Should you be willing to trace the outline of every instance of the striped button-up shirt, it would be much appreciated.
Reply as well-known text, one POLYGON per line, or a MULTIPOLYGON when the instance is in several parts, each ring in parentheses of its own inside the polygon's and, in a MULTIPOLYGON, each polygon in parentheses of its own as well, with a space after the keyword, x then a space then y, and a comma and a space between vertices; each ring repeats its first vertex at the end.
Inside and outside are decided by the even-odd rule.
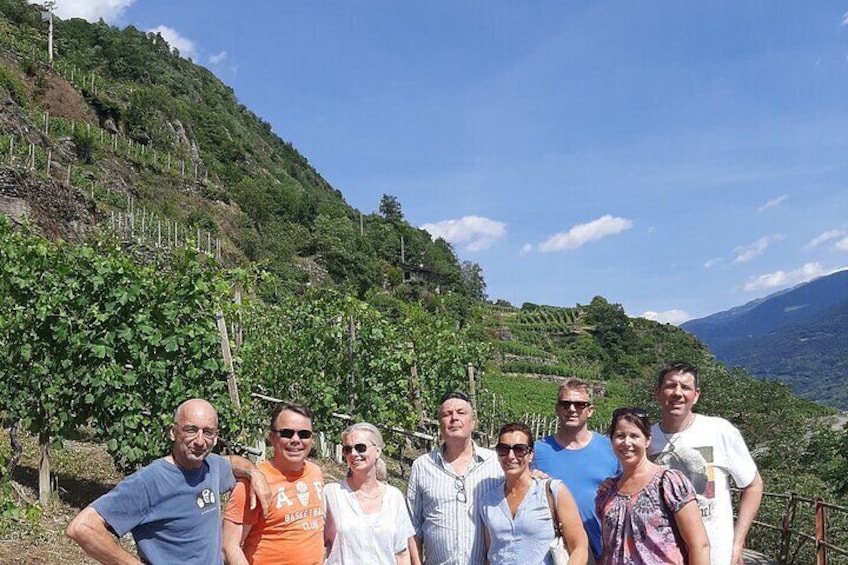
POLYGON ((407 495, 416 534, 423 543, 423 562, 427 565, 475 565, 484 563, 485 552, 480 511, 480 502, 484 494, 496 486, 504 476, 494 451, 473 444, 472 463, 463 475, 457 474, 443 458, 443 446, 417 458, 413 464, 409 479, 407 495))

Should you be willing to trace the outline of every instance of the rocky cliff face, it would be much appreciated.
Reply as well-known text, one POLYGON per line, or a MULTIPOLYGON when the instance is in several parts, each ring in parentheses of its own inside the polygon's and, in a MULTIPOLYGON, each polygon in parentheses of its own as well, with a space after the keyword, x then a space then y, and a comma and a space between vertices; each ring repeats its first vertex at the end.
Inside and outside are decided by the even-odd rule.
POLYGON ((39 226, 48 237, 75 240, 80 238, 88 228, 96 223, 93 203, 77 190, 53 179, 47 180, 9 166, 1 166, 0 171, 0 212, 5 213, 14 223, 39 226))

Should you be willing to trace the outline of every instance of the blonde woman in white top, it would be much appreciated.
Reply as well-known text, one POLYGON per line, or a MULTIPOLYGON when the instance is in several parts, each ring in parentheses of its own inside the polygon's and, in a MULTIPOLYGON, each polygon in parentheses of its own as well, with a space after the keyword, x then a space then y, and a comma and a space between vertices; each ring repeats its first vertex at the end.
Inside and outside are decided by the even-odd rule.
POLYGON ((346 429, 341 435, 343 453, 349 468, 348 477, 340 483, 327 484, 324 491, 326 505, 325 542, 328 547, 327 565, 406 565, 411 563, 411 548, 414 544, 414 532, 404 496, 398 489, 386 483, 386 466, 381 457, 384 444, 379 430, 369 423, 357 423, 346 429))

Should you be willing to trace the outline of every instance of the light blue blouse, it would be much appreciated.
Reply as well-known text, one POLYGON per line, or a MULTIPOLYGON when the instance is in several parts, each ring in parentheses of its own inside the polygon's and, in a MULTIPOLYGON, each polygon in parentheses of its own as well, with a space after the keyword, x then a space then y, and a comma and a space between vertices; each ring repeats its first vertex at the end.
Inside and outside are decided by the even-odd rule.
MULTIPOLYGON (((513 518, 504 494, 505 481, 501 481, 496 487, 486 493, 481 501, 481 518, 488 531, 490 543, 487 555, 490 565, 551 565, 549 547, 554 538, 553 522, 545 488, 546 480, 534 479, 529 490, 520 504, 513 518)), ((554 479, 551 485, 555 498, 560 482, 554 479)))

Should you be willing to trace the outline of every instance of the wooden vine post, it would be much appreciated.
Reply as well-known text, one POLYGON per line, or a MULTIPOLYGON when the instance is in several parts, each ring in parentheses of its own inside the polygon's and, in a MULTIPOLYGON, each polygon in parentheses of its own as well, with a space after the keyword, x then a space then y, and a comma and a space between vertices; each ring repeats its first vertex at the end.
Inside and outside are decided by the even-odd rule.
POLYGON ((230 399, 238 412, 241 409, 239 396, 231 351, 226 323, 223 312, 219 309, 216 314, 216 321, 218 329, 221 335, 221 342, 222 354, 227 375, 227 382, 229 395, 230 399))
POLYGON ((349 403, 348 408, 351 414, 354 412, 356 403, 355 386, 354 357, 354 346, 356 338, 356 333, 354 317, 351 314, 348 319, 348 360, 349 364, 348 383, 347 382, 349 403))
POLYGON ((476 388, 475 371, 474 367, 472 363, 468 363, 467 367, 467 371, 469 386, 469 398, 471 402, 472 408, 476 414, 477 408, 477 397, 476 388))
POLYGON ((414 350, 414 344, 410 342, 407 344, 410 351, 410 355, 412 362, 410 369, 410 389, 412 401, 414 409, 421 419, 422 421, 426 418, 421 398, 421 390, 414 350))
POLYGON ((40 453, 39 462, 39 501, 42 506, 46 505, 50 500, 52 494, 50 448, 50 434, 45 430, 39 431, 39 449, 40 453))

